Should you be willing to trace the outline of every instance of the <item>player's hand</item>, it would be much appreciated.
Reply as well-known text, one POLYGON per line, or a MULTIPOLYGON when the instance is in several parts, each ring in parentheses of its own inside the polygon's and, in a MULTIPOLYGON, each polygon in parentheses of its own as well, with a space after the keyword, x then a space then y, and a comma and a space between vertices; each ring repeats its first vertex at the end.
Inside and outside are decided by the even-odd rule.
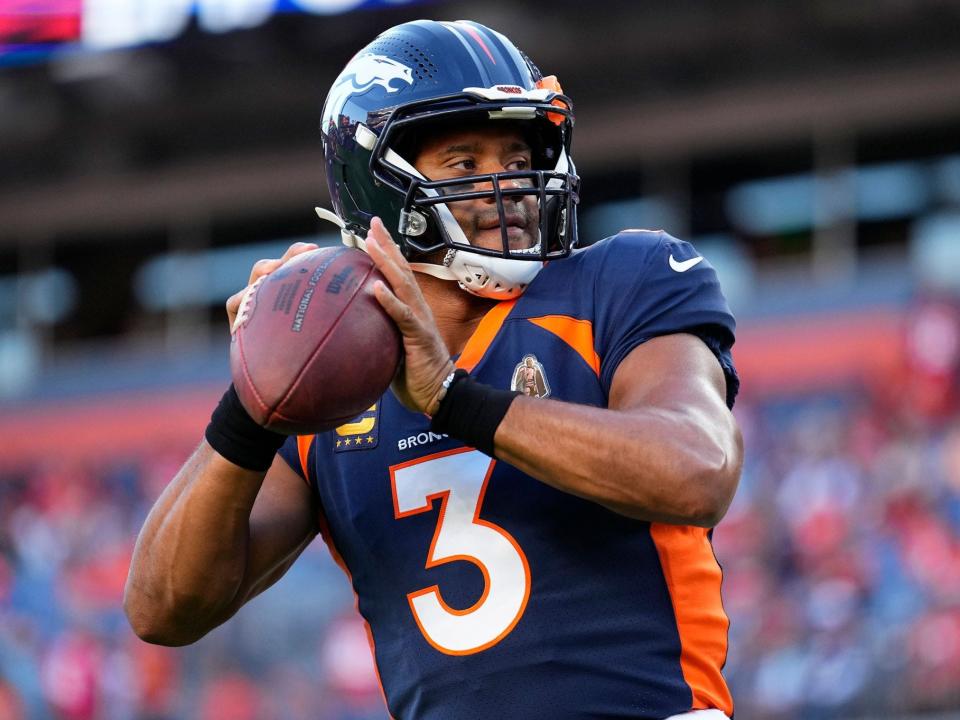
POLYGON ((397 324, 403 336, 404 358, 400 371, 392 386, 397 397, 408 409, 433 415, 437 410, 442 383, 454 368, 449 352, 438 330, 432 313, 421 292, 412 270, 379 218, 374 217, 366 241, 367 252, 390 285, 378 281, 374 287, 375 296, 384 309, 397 324))
POLYGON ((298 242, 291 245, 280 259, 260 259, 253 265, 247 286, 230 297, 226 303, 226 310, 230 329, 232 333, 239 308, 244 295, 251 285, 276 270, 292 258, 303 253, 318 249, 318 244, 298 242))

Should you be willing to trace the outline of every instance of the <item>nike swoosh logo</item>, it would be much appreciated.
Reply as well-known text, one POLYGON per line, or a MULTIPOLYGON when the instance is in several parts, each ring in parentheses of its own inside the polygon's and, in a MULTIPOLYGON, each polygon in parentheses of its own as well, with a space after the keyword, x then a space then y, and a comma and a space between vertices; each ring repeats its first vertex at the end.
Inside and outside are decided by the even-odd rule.
POLYGON ((687 271, 699 263, 705 258, 701 257, 696 257, 681 262, 676 260, 671 254, 669 258, 669 264, 672 269, 677 272, 680 273, 687 271))

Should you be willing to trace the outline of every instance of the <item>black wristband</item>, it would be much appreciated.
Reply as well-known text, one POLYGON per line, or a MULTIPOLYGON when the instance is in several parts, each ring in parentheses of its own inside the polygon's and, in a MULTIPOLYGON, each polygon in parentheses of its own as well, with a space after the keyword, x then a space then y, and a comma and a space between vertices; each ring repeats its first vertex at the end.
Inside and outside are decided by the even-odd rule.
POLYGON ((454 374, 449 386, 431 422, 430 430, 437 433, 445 433, 493 457, 494 453, 494 435, 510 406, 519 393, 497 389, 477 382, 464 369, 458 369, 454 374))
POLYGON ((285 440, 286 436, 263 428, 252 419, 242 405, 232 383, 213 412, 205 433, 205 437, 209 445, 227 460, 241 467, 256 471, 266 471, 271 466, 274 456, 285 440))

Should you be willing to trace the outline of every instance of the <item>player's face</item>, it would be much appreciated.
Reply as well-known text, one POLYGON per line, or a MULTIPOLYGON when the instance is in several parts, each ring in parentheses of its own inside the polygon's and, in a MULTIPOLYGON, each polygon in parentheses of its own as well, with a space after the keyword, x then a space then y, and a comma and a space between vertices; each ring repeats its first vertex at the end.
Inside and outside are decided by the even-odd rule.
MULTIPOLYGON (((529 170, 531 166, 531 149, 519 131, 510 127, 485 126, 460 131, 454 130, 438 133, 422 144, 413 165, 428 179, 437 180, 513 171, 529 170)), ((449 202, 448 206, 472 245, 493 249, 502 249, 499 211, 493 197, 473 200, 449 202)), ((510 249, 526 249, 536 245, 539 237, 539 211, 536 195, 504 196, 505 218, 510 249)), ((449 188, 451 192, 489 189, 491 183, 466 183, 449 188)), ((524 179, 512 181, 517 186, 531 187, 532 183, 524 179)), ((509 187, 508 183, 501 182, 501 187, 509 187)))

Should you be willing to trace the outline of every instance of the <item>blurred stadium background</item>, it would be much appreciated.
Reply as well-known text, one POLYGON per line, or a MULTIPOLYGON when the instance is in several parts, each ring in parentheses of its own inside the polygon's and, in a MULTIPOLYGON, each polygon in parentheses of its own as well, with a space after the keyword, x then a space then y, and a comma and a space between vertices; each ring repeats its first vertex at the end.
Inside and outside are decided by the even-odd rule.
POLYGON ((278 255, 294 239, 336 240, 311 210, 326 201, 317 128, 324 92, 348 57, 384 27, 418 17, 475 19, 505 32, 561 83, 578 105, 574 156, 584 180, 581 236, 593 240, 624 227, 660 227, 694 242, 718 268, 741 327, 735 354, 744 382, 736 412, 746 432, 748 458, 737 500, 715 534, 732 624, 728 671, 741 719, 960 717, 960 3, 948 0, 673 1, 429 2, 374 0, 0 0, 0 719, 358 720, 385 716, 348 584, 317 541, 277 586, 194 647, 173 650, 144 645, 130 633, 118 604, 134 539, 147 509, 195 443, 228 378, 224 299, 242 284, 254 259, 278 255))

